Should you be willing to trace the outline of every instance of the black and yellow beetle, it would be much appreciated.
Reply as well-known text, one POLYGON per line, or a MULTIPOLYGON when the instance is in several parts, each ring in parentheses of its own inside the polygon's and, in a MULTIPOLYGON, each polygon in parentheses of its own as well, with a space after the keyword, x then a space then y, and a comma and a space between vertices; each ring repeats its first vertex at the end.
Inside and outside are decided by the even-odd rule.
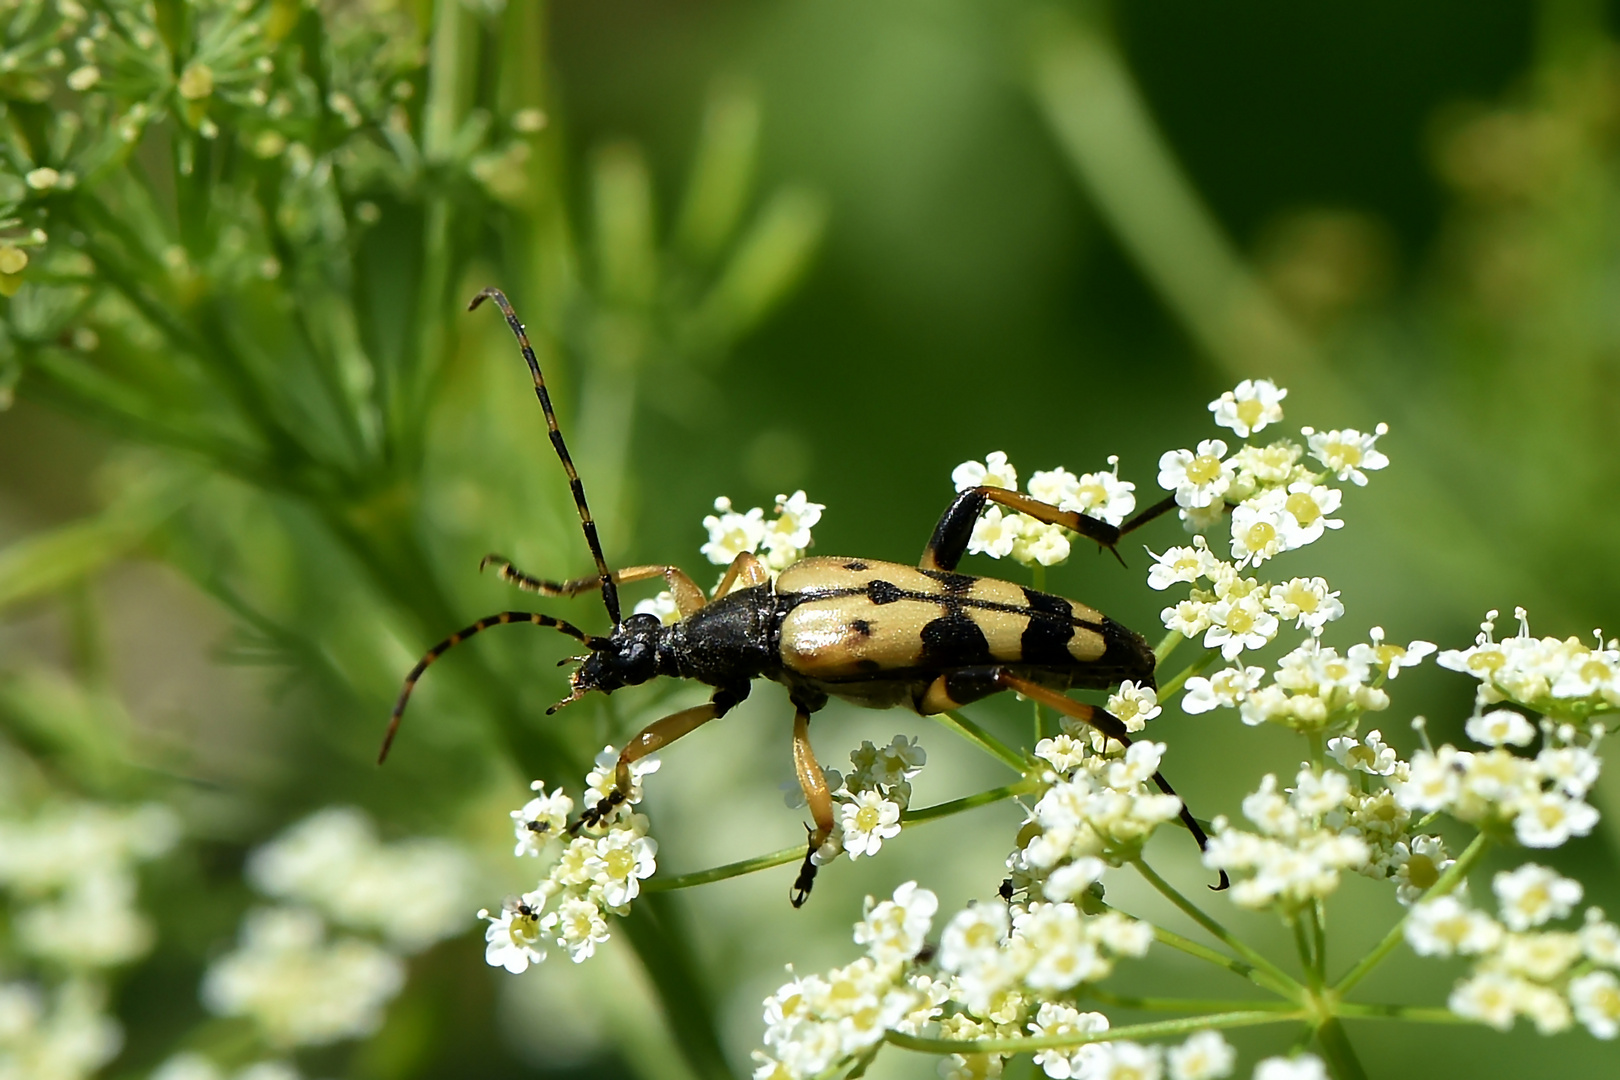
MULTIPOLYGON (((1040 702, 1129 745, 1126 726, 1108 712, 1065 696, 1069 688, 1106 689, 1125 680, 1155 686, 1155 654, 1142 636, 1085 605, 1005 581, 954 572, 980 513, 990 501, 1079 533, 1112 550, 1121 536, 1174 506, 1169 498, 1118 527, 1002 488, 974 487, 960 493, 940 520, 917 566, 845 557, 808 557, 784 569, 773 583, 764 565, 746 551, 734 559, 710 597, 677 567, 654 565, 608 570, 580 480, 564 443, 535 354, 510 304, 498 289, 485 289, 469 307, 493 299, 519 341, 557 453, 563 464, 598 574, 561 583, 530 577, 499 556, 486 556, 505 582, 544 596, 573 596, 599 588, 614 630, 606 637, 588 634, 566 622, 541 613, 509 611, 483 618, 432 647, 406 677, 378 758, 386 757, 416 680, 446 650, 489 627, 518 622, 553 628, 582 642, 588 650, 571 676, 571 694, 547 713, 595 691, 607 693, 661 676, 693 679, 716 688, 708 702, 657 720, 628 742, 618 758, 615 788, 580 820, 598 822, 629 794, 632 763, 731 710, 748 695, 752 681, 763 677, 786 685, 795 710, 793 746, 796 772, 815 823, 791 901, 802 905, 816 874, 812 856, 835 830, 832 796, 808 738, 809 717, 834 697, 872 708, 905 707, 931 716, 1009 689, 1040 702), (617 585, 662 577, 674 597, 680 618, 668 627, 650 613, 621 618, 617 585)), ((1207 836, 1184 805, 1180 817, 1203 847, 1207 836)), ((1175 794, 1160 775, 1154 774, 1160 789, 1175 794)))

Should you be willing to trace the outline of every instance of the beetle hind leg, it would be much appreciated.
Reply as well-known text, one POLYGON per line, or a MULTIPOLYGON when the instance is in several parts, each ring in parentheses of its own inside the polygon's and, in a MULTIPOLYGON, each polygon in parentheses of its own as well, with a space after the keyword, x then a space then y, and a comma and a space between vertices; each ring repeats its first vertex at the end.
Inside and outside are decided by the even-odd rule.
POLYGON ((789 898, 795 908, 802 907, 810 893, 817 871, 816 854, 833 834, 835 827, 832 799, 823 771, 816 759, 808 735, 810 712, 803 704, 795 702, 794 743, 794 757, 796 773, 815 824, 814 828, 807 827, 808 837, 807 852, 789 898))

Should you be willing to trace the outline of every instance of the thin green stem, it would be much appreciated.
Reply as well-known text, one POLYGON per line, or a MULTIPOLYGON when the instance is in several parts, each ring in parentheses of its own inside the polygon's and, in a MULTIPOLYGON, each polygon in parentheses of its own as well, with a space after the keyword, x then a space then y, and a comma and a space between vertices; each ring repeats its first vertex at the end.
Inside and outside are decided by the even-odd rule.
POLYGON ((1162 666, 1171 654, 1183 641, 1188 640, 1178 631, 1170 630, 1154 648, 1155 666, 1162 666))
POLYGON ((1364 1004, 1341 1002, 1336 1006, 1337 1013, 1342 1016, 1360 1019, 1388 1019, 1422 1023, 1469 1025, 1481 1022, 1460 1016, 1444 1008, 1415 1006, 1395 1004, 1364 1004))
POLYGON ((1094 987, 1086 987, 1083 996, 1103 1004, 1149 1011, 1202 1012, 1226 1012, 1251 1010, 1298 1013, 1298 1004, 1286 1001, 1261 1001, 1214 999, 1195 999, 1140 997, 1116 994, 1094 987))
POLYGON ((1218 922, 1191 902, 1147 865, 1144 860, 1137 858, 1131 863, 1152 886, 1206 930, 1254 966, 1258 974, 1263 973, 1276 983, 1268 987, 1281 995, 1297 1001, 1302 999, 1303 987, 1274 964, 1227 930, 1218 922))
POLYGON ((1322 983, 1317 964, 1309 938, 1309 931, 1302 913, 1295 913, 1287 919, 1294 936, 1296 947, 1305 976, 1307 984, 1313 992, 1320 991, 1322 983))
POLYGON ((1020 1038, 957 1040, 921 1037, 890 1031, 885 1037, 888 1042, 903 1048, 938 1054, 1013 1054, 1051 1049, 1063 1049, 1100 1041, 1176 1036, 1213 1028, 1231 1028, 1298 1021, 1306 1018, 1306 1014, 1298 1011, 1284 1012, 1256 1010, 1243 1010, 1117 1027, 1104 1032, 1020 1038))
POLYGON ((963 737, 1021 774, 1027 770, 1028 762, 1024 756, 1001 741, 977 724, 954 712, 934 714, 934 719, 963 737))
POLYGON ((1314 947, 1313 951, 1316 961, 1316 970, 1319 984, 1326 984, 1327 945, 1326 924, 1326 908, 1324 900, 1318 896, 1309 910, 1311 915, 1311 927, 1314 939, 1314 947))
POLYGON ((1161 706, 1167 703, 1183 690, 1187 681, 1191 678, 1202 673, 1220 653, 1214 650, 1208 650, 1200 657, 1188 665, 1160 687, 1158 693, 1158 700, 1161 706))
MULTIPOLYGON (((1337 995, 1342 996, 1382 962, 1403 939, 1405 926, 1411 910, 1406 912, 1380 943, 1355 964, 1333 988, 1337 995)), ((1484 855, 1489 846, 1489 839, 1483 831, 1477 835, 1456 861, 1422 897, 1423 901, 1436 899, 1447 894, 1460 883, 1484 855)))
MULTIPOLYGON (((640 888, 649 892, 671 891, 711 883, 794 862, 804 858, 805 846, 800 844, 770 853, 707 869, 671 877, 653 877, 644 882, 640 888)), ((902 827, 908 827, 1033 792, 1039 786, 1033 781, 1025 780, 923 808, 906 811, 901 820, 902 827)))

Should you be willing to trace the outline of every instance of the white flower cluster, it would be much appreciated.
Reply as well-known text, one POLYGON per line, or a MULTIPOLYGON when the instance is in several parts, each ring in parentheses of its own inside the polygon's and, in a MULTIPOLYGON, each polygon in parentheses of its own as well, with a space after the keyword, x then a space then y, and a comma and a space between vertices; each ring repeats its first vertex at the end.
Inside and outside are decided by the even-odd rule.
POLYGON ((775 502, 776 517, 767 522, 763 508, 755 507, 742 514, 735 511, 729 498, 723 496, 715 500, 714 507, 717 513, 703 518, 703 524, 709 534, 709 541, 699 549, 712 563, 726 567, 742 552, 756 553, 773 575, 802 559, 812 543, 811 530, 820 520, 826 506, 809 501, 804 490, 798 490, 792 496, 778 495, 775 502))
POLYGON ((105 993, 100 984, 84 978, 72 978, 55 988, 49 999, 36 985, 24 982, 0 982, 0 1077, 4 1080, 86 1080, 117 1055, 124 1039, 118 1022, 104 1013, 105 993))
MULTIPOLYGON (((517 974, 546 959, 548 940, 565 949, 576 964, 585 961, 610 937, 606 915, 626 915, 644 880, 656 871, 657 841, 647 835, 648 819, 631 808, 642 799, 641 779, 659 768, 659 758, 650 755, 631 765, 632 792, 597 824, 580 826, 575 835, 567 835, 567 820, 575 803, 560 789, 548 793, 542 780, 531 785, 537 796, 511 815, 516 839, 515 855, 536 857, 559 853, 536 889, 506 901, 499 913, 480 910, 479 917, 486 920, 486 962, 517 974)), ((585 807, 595 807, 612 792, 619 750, 607 745, 586 777, 585 807)))
POLYGON ((1595 648, 1573 637, 1565 639, 1531 637, 1525 610, 1518 607, 1519 633, 1498 642, 1492 639, 1497 611, 1489 611, 1472 649, 1444 651, 1436 660, 1441 666, 1473 676, 1481 682, 1477 690, 1477 708, 1508 701, 1559 719, 1577 720, 1620 708, 1620 641, 1604 641, 1601 632, 1595 632, 1595 648))
MULTIPOLYGON (((1036 518, 992 504, 983 512, 974 527, 966 550, 971 554, 985 553, 996 559, 1010 557, 1024 565, 1055 566, 1070 557, 1072 532, 1058 525, 1041 522, 1036 518)), ((1118 526, 1136 509, 1135 485, 1118 477, 1119 458, 1110 455, 1107 470, 1077 476, 1062 467, 1031 474, 1025 490, 1032 498, 1118 526)), ((1017 491, 1019 474, 1002 450, 990 453, 984 462, 968 461, 953 469, 952 480, 958 493, 980 485, 1017 491)))
POLYGON ((146 954, 152 943, 152 927, 136 906, 136 865, 167 853, 179 839, 179 822, 170 809, 154 804, 133 808, 117 808, 91 803, 75 803, 46 809, 31 820, 0 820, 0 888, 9 894, 13 906, 12 927, 16 947, 25 954, 72 970, 83 971, 120 965, 146 954), (94 927, 86 926, 85 912, 96 912, 94 927))
MULTIPOLYGON (((1531 848, 1559 847, 1573 836, 1587 836, 1598 821, 1598 812, 1584 799, 1599 775, 1602 760, 1594 753, 1598 737, 1587 738, 1572 725, 1548 725, 1544 727, 1545 743, 1534 759, 1522 757, 1499 745, 1485 751, 1461 751, 1448 744, 1414 753, 1406 779, 1394 785, 1395 798, 1408 810, 1427 812, 1443 811, 1479 827, 1511 827, 1519 843, 1531 848)), ((1518 722, 1471 723, 1470 734, 1488 741, 1499 735, 1514 735, 1518 726, 1529 727, 1528 721, 1514 713, 1518 722)), ((1512 710, 1500 710, 1477 719, 1487 722, 1512 710)))
POLYGON ((1243 813, 1258 829, 1255 833, 1235 828, 1225 817, 1217 817, 1203 862, 1212 868, 1230 871, 1234 880, 1231 895, 1233 902, 1254 909, 1275 908, 1286 914, 1337 890, 1341 870, 1367 868, 1373 855, 1370 846, 1352 829, 1344 826, 1341 814, 1351 790, 1348 776, 1336 770, 1317 772, 1307 764, 1298 771, 1295 787, 1280 793, 1275 775, 1265 776, 1259 789, 1243 799, 1243 813))
MULTIPOLYGON (((797 1080, 819 1074, 872 1050, 888 1031, 960 1041, 1002 1037, 1075 1035, 1079 1046, 1038 1052, 1034 1061, 1053 1079, 1127 1077, 1157 1080, 1168 1066, 1171 1080, 1213 1080, 1231 1073, 1236 1054, 1216 1032, 1202 1032, 1168 1051, 1124 1041, 1082 1041, 1108 1031, 1109 1020, 1100 1013, 1081 1013, 1067 1000, 1076 986, 1105 977, 1117 956, 1142 956, 1154 936, 1149 925, 1112 912, 1087 917, 1073 903, 979 904, 959 912, 945 927, 937 951, 925 946, 939 902, 933 893, 909 881, 881 904, 868 897, 865 918, 855 926, 854 940, 867 948, 867 956, 822 975, 795 976, 764 1001, 765 1051, 756 1051, 755 1080, 797 1080)), ((944 1057, 939 1073, 947 1080, 999 1077, 1006 1055, 967 1052, 944 1057)))
POLYGON ((1350 730, 1363 713, 1387 709, 1390 698, 1381 685, 1436 650, 1434 645, 1416 640, 1403 647, 1386 643, 1382 629, 1376 626, 1369 632, 1370 643, 1356 643, 1343 655, 1314 636, 1280 658, 1273 673, 1259 667, 1229 667, 1208 677, 1196 676, 1188 680, 1182 708, 1193 715, 1220 707, 1237 708, 1245 725, 1277 724, 1306 734, 1350 730))
POLYGON ((150 1074, 149 1080, 300 1080, 300 1074, 291 1064, 279 1061, 261 1061, 233 1070, 227 1071, 205 1056, 192 1052, 183 1052, 170 1058, 150 1074))
POLYGON ((325 924, 318 914, 305 908, 272 908, 252 910, 244 919, 238 948, 210 965, 200 989, 204 1005, 218 1015, 251 1017, 270 1044, 282 1048, 326 1044, 369 1034, 381 1027, 385 1006, 404 987, 405 967, 397 955, 354 936, 327 941, 325 924))
MULTIPOLYGON (((1118 865, 1139 855, 1145 842, 1159 826, 1178 817, 1182 804, 1177 797, 1160 793, 1149 786, 1165 751, 1165 744, 1139 740, 1126 748, 1095 733, 1091 728, 1063 716, 1061 734, 1039 741, 1034 753, 1052 768, 1042 778, 1046 786, 1019 834, 1020 846, 1007 860, 1015 887, 1053 901, 1069 901, 1079 896, 1099 880, 1108 865, 1118 865)), ((1138 728, 1157 709, 1150 692, 1127 685, 1115 696, 1137 706, 1128 723, 1138 728)))
POLYGON ((401 958, 461 931, 473 871, 470 859, 455 843, 416 837, 389 845, 379 841, 371 819, 354 807, 329 807, 309 816, 248 856, 246 878, 263 894, 288 906, 251 910, 243 921, 238 948, 215 961, 205 974, 201 991, 205 1005, 218 1015, 251 1017, 274 1047, 320 1045, 370 1034, 381 1025, 385 1008, 404 986, 405 966, 401 958), (332 937, 327 922, 350 933, 332 937), (378 935, 382 945, 356 934, 378 935))
POLYGON ((918 745, 916 739, 897 734, 887 746, 880 748, 865 740, 850 756, 854 768, 848 776, 840 778, 835 771, 829 771, 826 778, 835 802, 837 830, 814 856, 819 866, 846 852, 851 858, 876 855, 884 841, 900 834, 900 817, 909 806, 912 790, 910 781, 918 774, 926 761, 926 752, 918 745))
POLYGON ((376 931, 402 952, 415 952, 463 930, 472 866, 461 846, 439 839, 413 838, 391 844, 380 844, 370 818, 354 807, 330 807, 314 813, 253 853, 246 866, 247 879, 263 894, 287 902, 311 905, 337 924, 351 929, 376 931))
POLYGON ((1416 905, 1405 927, 1406 940, 1419 955, 1446 957, 1460 955, 1475 958, 1474 971, 1455 986, 1447 1005, 1456 1014, 1506 1031, 1522 1015, 1544 1035, 1566 1030, 1577 1020, 1598 1038, 1614 1039, 1620 1032, 1620 930, 1599 908, 1588 908, 1579 930, 1542 929, 1548 922, 1569 916, 1583 898, 1582 885, 1532 862, 1494 876, 1493 887, 1498 903, 1499 919, 1474 909, 1455 893, 1416 905))
POLYGON ((120 1051, 123 1037, 119 1023, 105 1012, 104 970, 131 962, 148 952, 155 936, 149 919, 137 906, 136 866, 166 854, 180 838, 179 819, 164 806, 114 807, 87 801, 49 805, 30 817, 0 817, 0 923, 7 932, 0 944, 8 958, 6 979, 0 981, 0 1080, 83 1080, 99 1070, 120 1051), (37 980, 23 977, 31 963, 48 975, 37 980))

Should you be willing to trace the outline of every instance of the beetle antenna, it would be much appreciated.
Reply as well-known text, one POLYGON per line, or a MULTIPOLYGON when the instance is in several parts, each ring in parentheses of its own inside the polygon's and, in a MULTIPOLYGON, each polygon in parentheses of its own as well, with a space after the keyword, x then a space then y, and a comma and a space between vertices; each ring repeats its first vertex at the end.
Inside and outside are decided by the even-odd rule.
POLYGON ((616 627, 622 622, 616 585, 607 566, 585 495, 583 486, 565 443, 536 357, 523 326, 503 292, 492 287, 483 290, 470 301, 468 311, 474 310, 486 299, 492 300, 500 309, 517 340, 531 373, 535 392, 544 413, 551 442, 566 472, 587 543, 593 556, 600 579, 603 601, 612 624, 616 627))
POLYGON ((382 764, 388 755, 415 685, 426 669, 444 653, 468 638, 494 626, 516 623, 523 623, 553 628, 593 648, 603 639, 585 633, 567 622, 540 613, 507 611, 483 618, 457 632, 435 645, 424 655, 407 675, 393 710, 378 757, 378 763, 382 764))

